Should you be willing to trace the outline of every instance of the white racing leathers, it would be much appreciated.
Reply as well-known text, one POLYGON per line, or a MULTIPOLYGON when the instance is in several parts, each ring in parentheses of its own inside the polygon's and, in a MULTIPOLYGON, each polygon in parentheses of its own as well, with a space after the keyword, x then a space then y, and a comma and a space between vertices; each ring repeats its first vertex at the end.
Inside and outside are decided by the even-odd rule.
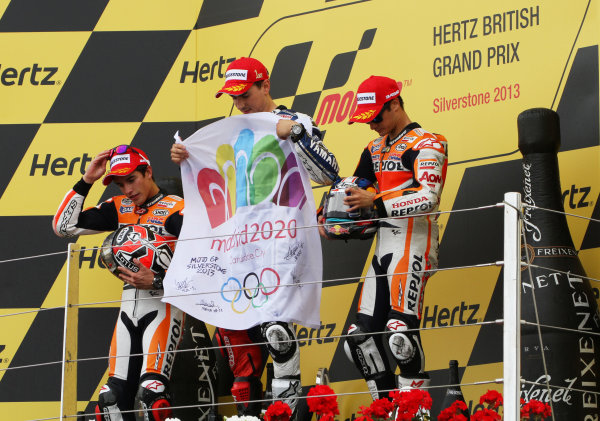
MULTIPOLYGON (((125 284, 121 295, 122 303, 110 346, 109 379, 100 391, 98 399, 97 416, 104 421, 135 420, 134 413, 121 411, 132 411, 135 401, 145 409, 162 409, 153 411, 144 411, 144 416, 154 421, 162 419, 171 414, 170 405, 169 385, 176 349, 182 336, 184 316, 181 310, 161 301, 164 290, 144 290, 125 284)), ((53 220, 53 229, 58 236, 69 237, 115 230, 121 226, 132 224, 143 225, 167 238, 176 240, 182 226, 184 201, 177 196, 167 195, 162 191, 141 206, 137 206, 125 196, 116 196, 96 206, 84 210, 84 201, 92 186, 81 179, 65 196, 53 220)))
POLYGON ((443 136, 425 131, 416 123, 410 123, 394 140, 386 136, 371 141, 364 151, 354 175, 377 183, 379 192, 375 198, 375 207, 380 218, 387 218, 380 221, 374 255, 362 288, 356 323, 350 326, 347 350, 365 378, 374 398, 380 397, 378 391, 407 385, 416 387, 425 385, 429 379, 424 371, 424 355, 418 330, 405 332, 419 327, 425 284, 438 264, 438 234, 437 215, 427 215, 437 211, 446 175, 447 161, 447 142, 443 136), (395 383, 383 346, 388 347, 400 368, 400 378, 395 383), (369 335, 370 332, 379 332, 388 331, 386 335, 369 335))

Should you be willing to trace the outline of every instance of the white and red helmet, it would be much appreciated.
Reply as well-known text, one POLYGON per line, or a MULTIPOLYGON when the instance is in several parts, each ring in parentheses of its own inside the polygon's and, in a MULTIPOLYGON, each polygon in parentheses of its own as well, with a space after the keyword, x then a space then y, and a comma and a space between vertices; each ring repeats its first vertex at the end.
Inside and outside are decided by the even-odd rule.
POLYGON ((163 236, 142 225, 126 225, 109 234, 104 241, 101 252, 101 259, 108 269, 118 277, 120 267, 124 267, 134 272, 139 272, 139 267, 132 261, 135 258, 139 259, 141 263, 155 273, 163 275, 169 266, 174 252, 176 238, 172 236, 163 236))

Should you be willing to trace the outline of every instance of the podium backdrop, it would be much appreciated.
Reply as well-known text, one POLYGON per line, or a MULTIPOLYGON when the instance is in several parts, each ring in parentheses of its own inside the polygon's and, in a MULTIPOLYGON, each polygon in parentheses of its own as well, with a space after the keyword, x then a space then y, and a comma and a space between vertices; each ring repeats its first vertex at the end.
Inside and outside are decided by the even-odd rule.
MULTIPOLYGON (((325 133, 325 144, 337 155, 343 177, 351 174, 365 145, 377 135, 365 125, 346 125, 358 84, 372 74, 391 76, 400 82, 408 116, 428 130, 444 134, 448 138, 450 166, 440 208, 445 211, 500 203, 505 191, 520 191, 522 177, 516 120, 520 111, 534 107, 552 108, 560 115, 562 145, 558 155, 565 212, 600 219, 600 174, 598 56, 598 0, 521 2, 442 1, 410 2, 391 0, 312 0, 282 3, 271 0, 137 1, 126 0, 60 1, 0 0, 0 212, 1 250, 0 315, 64 305, 65 254, 26 260, 6 260, 67 250, 67 241, 54 237, 50 221, 65 192, 79 179, 96 152, 120 144, 131 144, 148 152, 158 177, 176 176, 180 169, 170 162, 168 152, 176 129, 185 138, 208 123, 237 113, 228 97, 215 98, 229 62, 244 55, 259 58, 270 71, 274 101, 312 116, 325 133)), ((466 326, 422 332, 428 370, 435 385, 447 382, 448 360, 458 360, 463 383, 502 377, 501 327, 484 329, 470 324, 501 317, 500 266, 439 272, 428 282, 422 327, 466 326)), ((345 280, 323 284, 320 329, 296 326, 301 348, 303 385, 313 385, 318 367, 327 367, 336 393, 366 391, 366 386, 334 337, 345 332, 357 303, 358 282, 345 280)), ((502 213, 501 209, 441 215, 441 268, 502 261, 502 213)), ((63 311, 53 310, 0 318, 0 369, 61 359, 63 311)), ((60 365, 51 365, 30 369, 0 371, 0 410, 4 418, 18 420, 51 417, 59 413, 60 365)), ((79 309, 79 358, 106 356, 119 304, 96 304, 79 309)), ((327 242, 323 243, 324 276, 325 280, 363 276, 371 242, 327 242)), ((101 266, 97 251, 85 250, 80 259, 81 303, 119 300, 121 284, 101 266)), ((586 220, 567 217, 572 239, 588 276, 600 278, 600 227, 586 220)), ((79 409, 89 409, 107 375, 105 359, 79 364, 79 409)), ((368 394, 340 398, 341 420, 351 418, 369 399, 368 394)), ((481 394, 495 385, 462 388, 469 406, 475 407, 481 394)), ((117 192, 96 184, 86 202, 91 206, 117 192)), ((75 238, 84 248, 100 246, 104 235, 75 238)), ((223 400, 228 400, 228 374, 222 374, 219 388, 223 400)), ((444 393, 440 388, 432 393, 435 402, 444 393)), ((324 190, 314 188, 318 202, 324 190)), ((600 285, 591 283, 597 299, 600 285)))

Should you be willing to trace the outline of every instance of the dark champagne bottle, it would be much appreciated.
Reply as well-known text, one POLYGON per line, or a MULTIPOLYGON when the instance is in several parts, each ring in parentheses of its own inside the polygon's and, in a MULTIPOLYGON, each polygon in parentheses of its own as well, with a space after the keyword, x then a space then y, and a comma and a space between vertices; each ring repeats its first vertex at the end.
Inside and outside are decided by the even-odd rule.
POLYGON ((522 163, 524 178, 522 202, 527 204, 564 213, 558 213, 540 209, 524 208, 525 243, 523 249, 523 259, 541 267, 522 267, 521 309, 523 321, 545 325, 538 330, 537 326, 526 325, 522 327, 521 344, 521 375, 523 380, 537 384, 525 383, 521 385, 521 398, 527 401, 534 399, 551 404, 554 420, 598 420, 600 397, 595 393, 600 392, 600 338, 593 334, 600 332, 600 321, 596 300, 571 238, 562 201, 557 155, 560 145, 560 130, 558 113, 548 109, 537 108, 524 111, 518 117, 519 148, 523 155, 522 163), (571 331, 561 330, 555 327, 572 329, 571 331))
MULTIPOLYGON (((459 382, 458 361, 456 360, 449 360, 449 386, 447 387, 445 395, 442 403, 441 408, 443 410, 449 407, 456 401, 461 401, 466 403, 461 389, 459 385, 460 381, 459 382)), ((469 420, 469 414, 468 410, 465 410, 460 412, 469 420)))
POLYGON ((181 333, 181 341, 178 347, 179 352, 172 363, 172 373, 170 383, 172 405, 174 406, 173 416, 183 420, 204 420, 211 421, 219 418, 217 413, 218 405, 218 386, 217 357, 210 334, 204 322, 194 318, 187 314, 181 333))

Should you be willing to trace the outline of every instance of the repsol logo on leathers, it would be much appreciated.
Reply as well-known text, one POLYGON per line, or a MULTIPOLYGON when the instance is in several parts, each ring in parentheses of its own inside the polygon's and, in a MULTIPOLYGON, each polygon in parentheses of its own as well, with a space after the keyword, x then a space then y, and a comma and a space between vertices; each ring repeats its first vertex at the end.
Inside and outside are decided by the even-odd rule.
POLYGON ((173 351, 177 348, 178 343, 182 333, 181 324, 181 320, 176 319, 174 318, 168 345, 164 358, 165 358, 165 365, 163 370, 164 374, 170 377, 175 355, 173 351))

